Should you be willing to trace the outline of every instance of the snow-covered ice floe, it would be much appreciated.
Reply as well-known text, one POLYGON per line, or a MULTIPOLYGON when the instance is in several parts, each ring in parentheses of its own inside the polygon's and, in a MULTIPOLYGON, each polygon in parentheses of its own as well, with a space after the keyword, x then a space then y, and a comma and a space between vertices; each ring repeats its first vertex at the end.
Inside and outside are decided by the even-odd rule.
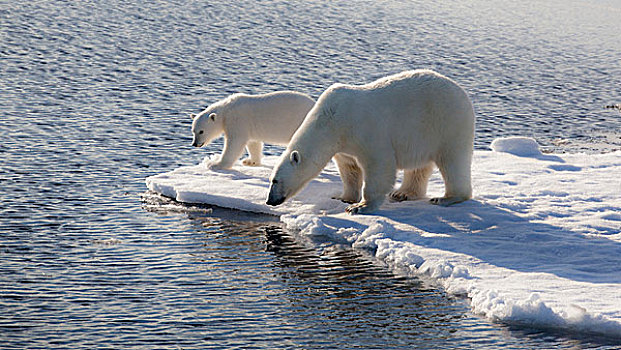
MULTIPOLYGON (((186 203, 205 203, 223 207, 276 215, 290 229, 305 235, 328 235, 349 242, 354 248, 369 251, 397 271, 419 276, 438 283, 450 293, 468 296, 474 312, 494 320, 538 327, 560 328, 621 338, 621 151, 605 154, 542 154, 534 140, 526 138, 506 138, 493 141, 492 151, 475 151, 473 163, 474 199, 449 207, 434 206, 425 200, 396 203, 387 201, 375 215, 350 216, 344 213, 346 204, 330 198, 341 191, 341 182, 335 167, 332 163, 296 197, 276 208, 265 205, 269 185, 268 178, 277 157, 266 157, 262 167, 237 166, 231 171, 209 171, 204 164, 182 167, 167 173, 148 177, 145 182, 150 190, 186 203)), ((443 183, 437 171, 430 180, 429 197, 443 195, 443 183)))

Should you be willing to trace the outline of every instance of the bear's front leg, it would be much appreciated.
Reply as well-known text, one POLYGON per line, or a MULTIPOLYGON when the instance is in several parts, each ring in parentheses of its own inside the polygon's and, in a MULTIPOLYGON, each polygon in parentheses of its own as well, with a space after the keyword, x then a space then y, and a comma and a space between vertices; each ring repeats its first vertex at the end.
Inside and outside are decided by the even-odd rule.
POLYGON ((240 157, 243 152, 245 145, 246 141, 235 140, 228 136, 225 142, 224 149, 222 154, 219 160, 211 163, 207 165, 208 168, 213 170, 224 169, 230 169, 240 157))
POLYGON ((362 199, 359 203, 352 204, 346 208, 346 212, 350 214, 367 214, 372 213, 380 207, 386 196, 393 187, 396 176, 396 165, 394 160, 380 159, 375 160, 364 161, 359 165, 362 167, 364 176, 364 184, 362 190, 363 194, 362 199))
POLYGON ((343 202, 352 204, 360 201, 360 193, 363 181, 362 171, 353 157, 342 153, 338 153, 333 157, 337 166, 343 185, 343 191, 341 195, 332 197, 333 199, 337 199, 343 202))

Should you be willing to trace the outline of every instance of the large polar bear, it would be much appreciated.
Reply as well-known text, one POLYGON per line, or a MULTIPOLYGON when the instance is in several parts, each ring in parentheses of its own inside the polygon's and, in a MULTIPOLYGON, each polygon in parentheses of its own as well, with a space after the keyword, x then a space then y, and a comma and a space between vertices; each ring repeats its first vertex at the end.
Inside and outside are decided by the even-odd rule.
POLYGON ((193 140, 192 145, 198 148, 206 145, 224 133, 225 137, 225 145, 219 161, 213 162, 207 165, 213 169, 230 169, 242 154, 245 146, 250 156, 242 161, 244 165, 255 166, 260 165, 262 156, 263 142, 281 145, 287 144, 314 104, 314 100, 308 95, 291 91, 278 91, 259 95, 234 94, 211 105, 193 118, 192 127, 193 140))
POLYGON ((345 210, 350 213, 370 213, 379 208, 389 191, 391 199, 398 201, 425 198, 428 180, 435 164, 439 168, 445 183, 445 197, 431 199, 432 203, 445 206, 471 199, 471 166, 475 120, 473 107, 465 91, 450 79, 430 70, 413 70, 386 77, 365 85, 358 86, 335 84, 324 92, 293 137, 272 173, 267 205, 278 205, 294 195, 322 170, 333 156, 343 181, 344 191, 339 199, 353 203, 345 210), (403 182, 398 190, 392 191, 398 169, 404 169, 403 182))

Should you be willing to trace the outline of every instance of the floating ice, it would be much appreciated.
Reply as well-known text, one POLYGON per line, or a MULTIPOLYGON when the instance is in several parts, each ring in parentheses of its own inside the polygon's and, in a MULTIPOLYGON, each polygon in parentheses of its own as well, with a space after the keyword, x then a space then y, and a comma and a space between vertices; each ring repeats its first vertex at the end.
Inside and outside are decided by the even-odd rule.
MULTIPOLYGON (((474 312, 499 321, 545 327, 567 328, 576 331, 599 333, 621 338, 621 151, 596 155, 578 154, 542 155, 532 138, 497 139, 492 145, 493 151, 475 151, 473 165, 474 199, 451 207, 436 207, 424 200, 398 203, 386 202, 375 215, 348 216, 343 212, 346 205, 330 198, 341 191, 341 182, 335 167, 332 163, 296 197, 278 207, 269 207, 264 204, 268 190, 268 177, 277 158, 266 156, 264 167, 237 167, 229 171, 210 171, 202 164, 184 167, 145 179, 149 189, 182 202, 204 203, 279 216, 287 227, 304 235, 327 235, 373 254, 399 273, 407 273, 439 283, 450 293, 468 295, 474 312)), ((443 195, 443 184, 437 171, 430 180, 429 197, 443 195)))

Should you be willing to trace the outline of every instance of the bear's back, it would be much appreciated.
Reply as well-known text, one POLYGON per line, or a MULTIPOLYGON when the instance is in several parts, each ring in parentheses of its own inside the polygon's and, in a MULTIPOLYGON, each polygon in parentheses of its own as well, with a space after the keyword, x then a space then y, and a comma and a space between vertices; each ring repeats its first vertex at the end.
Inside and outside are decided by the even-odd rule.
POLYGON ((314 105, 315 101, 309 96, 302 93, 291 91, 279 91, 270 93, 258 95, 246 95, 242 98, 237 99, 234 113, 238 123, 246 123, 247 131, 251 139, 269 143, 286 144, 304 119, 306 115, 314 105))

